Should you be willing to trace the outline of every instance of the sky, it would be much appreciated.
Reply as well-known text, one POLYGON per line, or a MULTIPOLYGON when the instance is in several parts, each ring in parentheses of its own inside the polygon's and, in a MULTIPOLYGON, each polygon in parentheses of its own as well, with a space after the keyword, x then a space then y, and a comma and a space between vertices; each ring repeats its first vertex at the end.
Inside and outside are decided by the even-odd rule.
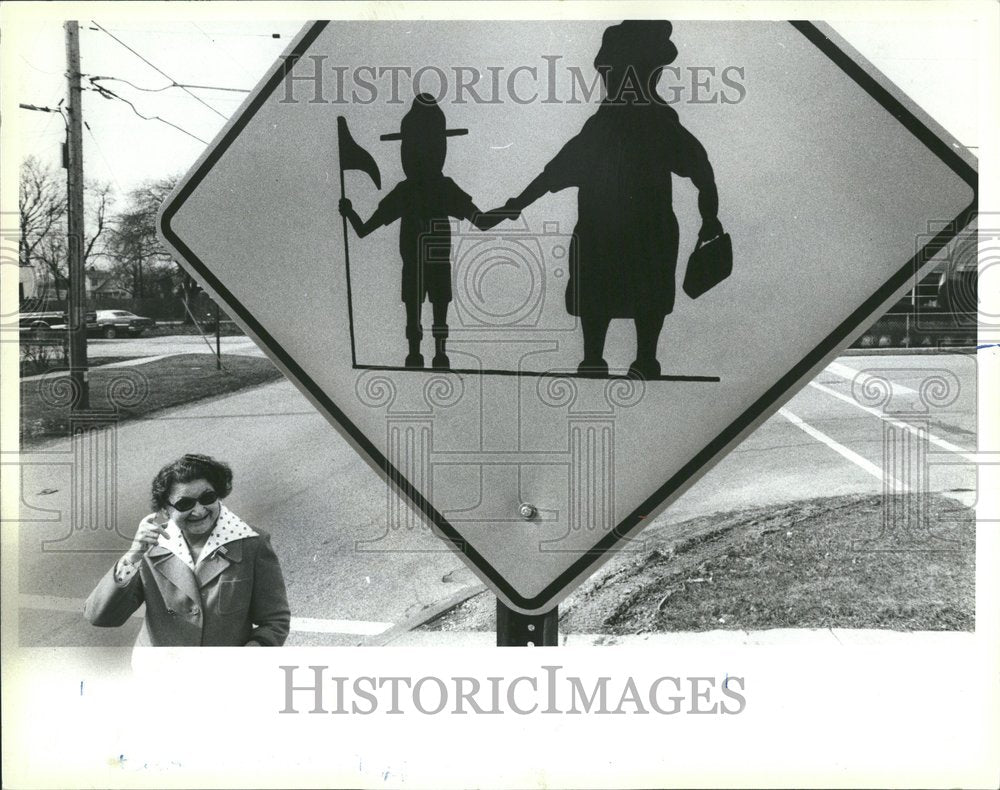
MULTIPOLYGON (((194 88, 188 93, 176 87, 151 93, 172 83, 250 90, 300 29, 301 21, 222 21, 206 18, 187 7, 187 21, 165 18, 163 13, 148 19, 100 5, 101 14, 87 15, 88 4, 81 3, 81 65, 87 88, 91 76, 115 77, 99 84, 133 103, 140 114, 160 117, 185 131, 155 120, 142 120, 125 102, 107 99, 91 89, 84 92, 84 161, 86 178, 111 183, 120 195, 143 181, 185 172, 244 99, 245 93, 194 88)), ((975 150, 977 136, 974 31, 968 23, 915 21, 909 23, 837 22, 834 27, 960 141, 975 150)), ((33 21, 19 27, 13 43, 18 103, 55 107, 66 95, 64 30, 57 19, 33 21)), ((18 110, 16 122, 20 159, 32 155, 58 166, 64 130, 57 114, 18 110)))
MULTIPOLYGON (((146 180, 181 173, 191 165, 248 94, 221 90, 190 89, 191 94, 175 87, 152 93, 172 82, 249 90, 288 44, 301 25, 297 22, 282 24, 142 21, 81 20, 81 68, 86 89, 92 76, 110 76, 116 80, 101 80, 99 84, 134 104, 137 113, 164 118, 184 131, 155 120, 143 120, 125 102, 103 98, 97 91, 87 90, 83 93, 84 121, 84 161, 86 178, 112 183, 120 194, 146 180)), ((18 85, 18 102, 55 108, 66 95, 64 31, 58 21, 31 25, 17 40, 17 61, 22 73, 18 85)), ((19 114, 21 157, 32 155, 56 165, 65 130, 58 114, 21 110, 19 114)))

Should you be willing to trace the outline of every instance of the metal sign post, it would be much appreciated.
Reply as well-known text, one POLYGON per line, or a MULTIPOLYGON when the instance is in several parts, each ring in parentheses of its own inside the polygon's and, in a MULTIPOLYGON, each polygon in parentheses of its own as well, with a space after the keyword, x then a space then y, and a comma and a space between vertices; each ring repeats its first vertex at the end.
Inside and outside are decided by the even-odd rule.
POLYGON ((216 364, 217 370, 221 370, 221 344, 220 321, 220 310, 217 302, 213 302, 214 310, 215 337, 216 345, 216 364))
POLYGON ((498 599, 497 606, 496 643, 498 647, 515 646, 558 646, 558 606, 542 614, 527 615, 511 609, 498 599))

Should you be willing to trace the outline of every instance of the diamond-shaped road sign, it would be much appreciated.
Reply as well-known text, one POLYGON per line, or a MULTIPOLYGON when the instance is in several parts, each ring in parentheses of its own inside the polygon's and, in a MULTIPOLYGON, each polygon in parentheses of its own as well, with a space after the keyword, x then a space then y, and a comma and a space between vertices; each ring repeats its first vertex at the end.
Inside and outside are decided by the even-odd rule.
MULTIPOLYGON (((975 160, 829 29, 806 22, 678 22, 672 28, 629 25, 604 35, 611 22, 364 22, 308 23, 174 192, 160 214, 161 235, 177 257, 356 448, 465 559, 508 606, 526 613, 547 611, 613 551, 634 545, 641 526, 680 494, 804 384, 907 289, 931 257, 970 221, 977 205, 975 160), (716 189, 719 221, 732 240, 733 274, 694 300, 680 288, 702 224, 712 219, 716 189), (657 89, 661 100, 641 105, 642 85, 623 86, 618 104, 602 108, 595 58, 614 75, 625 63, 641 78, 651 59, 665 67, 657 89), (532 184, 519 217, 480 231, 467 196, 486 212, 532 184), (666 312, 653 366, 636 344, 666 312), (357 220, 363 239, 338 213, 342 181, 357 220), (592 364, 578 376, 586 335, 592 364), (421 90, 437 103, 410 108, 421 90), (433 162, 446 148, 445 181, 433 162), (595 338, 611 319, 603 354, 595 338)), ((386 527, 404 529, 413 513, 402 507, 386 527)))

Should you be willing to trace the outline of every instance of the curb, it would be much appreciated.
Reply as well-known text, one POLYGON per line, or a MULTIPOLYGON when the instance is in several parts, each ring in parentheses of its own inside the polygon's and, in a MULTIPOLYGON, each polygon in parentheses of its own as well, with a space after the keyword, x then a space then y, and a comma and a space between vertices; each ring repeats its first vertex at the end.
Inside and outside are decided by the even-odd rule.
MULTIPOLYGON (((560 634, 558 648, 581 648, 604 647, 687 650, 729 650, 751 648, 821 648, 826 650, 904 647, 909 650, 947 649, 965 652, 975 644, 977 633, 969 631, 902 631, 870 629, 805 628, 801 629, 779 628, 780 629, 684 632, 619 635, 591 633, 560 634)), ((495 634, 491 631, 435 631, 431 632, 413 632, 397 643, 397 647, 418 648, 486 648, 495 646, 495 634)))
POLYGON ((919 348, 902 347, 896 348, 883 347, 877 348, 849 348, 841 351, 839 356, 885 356, 908 355, 975 355, 977 351, 977 346, 961 346, 940 348, 935 347, 919 348))
MULTIPOLYGON (((485 584, 476 584, 465 588, 440 602, 428 608, 411 618, 395 625, 368 643, 375 646, 386 646, 405 638, 407 634, 419 628, 428 622, 452 610, 471 598, 487 590, 485 584)), ((493 640, 493 634, 489 631, 489 638, 493 640)), ((448 633, 446 632, 427 632, 431 633, 448 633)))

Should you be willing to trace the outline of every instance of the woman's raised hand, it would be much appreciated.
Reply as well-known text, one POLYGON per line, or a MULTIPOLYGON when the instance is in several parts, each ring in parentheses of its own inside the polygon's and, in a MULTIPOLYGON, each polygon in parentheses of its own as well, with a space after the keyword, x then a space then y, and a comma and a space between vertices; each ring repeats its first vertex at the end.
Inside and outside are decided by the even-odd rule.
POLYGON ((168 519, 161 511, 146 516, 141 522, 130 547, 123 558, 131 564, 139 562, 149 549, 156 544, 159 536, 165 534, 165 529, 168 519))

